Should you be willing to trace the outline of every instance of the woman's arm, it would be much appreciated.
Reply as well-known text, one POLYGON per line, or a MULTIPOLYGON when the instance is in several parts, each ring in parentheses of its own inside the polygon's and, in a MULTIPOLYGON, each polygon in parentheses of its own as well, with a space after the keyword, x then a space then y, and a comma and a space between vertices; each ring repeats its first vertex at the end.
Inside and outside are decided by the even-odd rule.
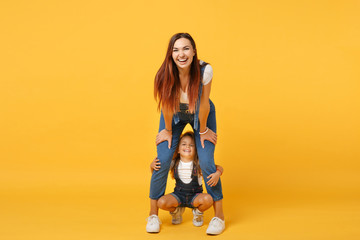
POLYGON ((206 139, 214 144, 216 144, 217 140, 217 134, 210 129, 207 129, 207 119, 210 111, 210 107, 209 98, 211 90, 211 85, 212 81, 211 80, 208 84, 203 86, 202 95, 201 95, 199 112, 200 130, 200 138, 201 144, 203 148, 205 147, 204 142, 206 139))
POLYGON ((209 99, 211 90, 211 83, 213 82, 209 82, 208 84, 203 86, 202 93, 200 101, 199 115, 200 127, 200 132, 204 132, 206 130, 207 124, 207 119, 210 109, 209 99))
POLYGON ((168 109, 163 108, 162 110, 164 118, 165 124, 165 129, 170 132, 172 132, 172 124, 173 112, 168 110, 168 109))
POLYGON ((164 117, 165 125, 165 129, 162 130, 157 134, 156 139, 156 145, 160 144, 161 142, 168 141, 168 146, 169 150, 171 148, 172 134, 172 124, 173 112, 168 110, 168 109, 163 108, 162 111, 164 117))

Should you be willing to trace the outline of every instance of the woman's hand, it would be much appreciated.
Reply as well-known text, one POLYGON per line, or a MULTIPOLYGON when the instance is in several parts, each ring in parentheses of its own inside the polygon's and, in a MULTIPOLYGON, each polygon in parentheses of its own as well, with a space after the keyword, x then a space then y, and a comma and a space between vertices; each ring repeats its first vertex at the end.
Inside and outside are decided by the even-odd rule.
POLYGON ((162 130, 157 134, 156 139, 156 145, 160 144, 161 142, 168 141, 168 147, 170 150, 172 138, 172 131, 171 131, 164 129, 162 130))
POLYGON ((216 145, 217 141, 217 134, 214 132, 209 128, 206 129, 208 129, 206 133, 204 134, 200 134, 200 139, 202 147, 203 148, 205 147, 204 142, 206 140, 210 141, 211 142, 215 145, 216 145))
POLYGON ((156 171, 157 171, 161 168, 161 164, 159 160, 159 159, 156 158, 151 162, 150 167, 152 173, 154 169, 156 171))
POLYGON ((217 172, 211 174, 207 177, 209 180, 208 179, 207 184, 211 187, 216 186, 219 180, 221 173, 219 171, 215 171, 217 172))

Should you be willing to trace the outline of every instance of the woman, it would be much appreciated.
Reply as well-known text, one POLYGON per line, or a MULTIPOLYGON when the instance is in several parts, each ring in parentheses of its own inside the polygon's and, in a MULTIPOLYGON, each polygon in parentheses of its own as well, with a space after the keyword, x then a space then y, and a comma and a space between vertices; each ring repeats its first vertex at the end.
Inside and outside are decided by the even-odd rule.
MULTIPOLYGON (((209 98, 211 89, 212 69, 210 65, 198 59, 196 46, 192 37, 186 33, 178 33, 171 37, 168 47, 165 59, 155 77, 154 92, 155 97, 158 101, 158 107, 161 111, 159 131, 156 138, 157 150, 158 158, 161 164, 161 170, 153 172, 151 180, 150 193, 150 214, 146 228, 148 232, 160 232, 160 222, 158 215, 158 199, 164 195, 165 191, 168 173, 173 155, 181 134, 186 124, 190 123, 194 131, 199 160, 203 175, 205 180, 211 174, 217 171, 214 161, 214 150, 217 139, 216 128, 215 106, 209 98)), ((214 201, 214 206, 215 216, 210 222, 206 233, 214 235, 219 234, 224 230, 225 226, 224 216, 222 206, 222 193, 221 180, 217 185, 211 187, 206 183, 207 192, 211 195, 214 201)))

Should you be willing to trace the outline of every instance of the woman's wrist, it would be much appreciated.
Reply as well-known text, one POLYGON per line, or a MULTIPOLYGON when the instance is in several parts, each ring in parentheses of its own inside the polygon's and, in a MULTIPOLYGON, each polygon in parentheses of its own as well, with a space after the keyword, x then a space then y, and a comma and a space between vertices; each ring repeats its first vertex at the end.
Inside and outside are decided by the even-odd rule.
POLYGON ((217 168, 217 172, 221 173, 220 174, 220 176, 221 176, 223 172, 219 169, 221 168, 217 168))
POLYGON ((209 129, 207 126, 206 128, 203 132, 199 131, 199 134, 202 135, 207 133, 209 129))
POLYGON ((172 133, 172 129, 167 129, 165 126, 165 130, 170 133, 172 133))

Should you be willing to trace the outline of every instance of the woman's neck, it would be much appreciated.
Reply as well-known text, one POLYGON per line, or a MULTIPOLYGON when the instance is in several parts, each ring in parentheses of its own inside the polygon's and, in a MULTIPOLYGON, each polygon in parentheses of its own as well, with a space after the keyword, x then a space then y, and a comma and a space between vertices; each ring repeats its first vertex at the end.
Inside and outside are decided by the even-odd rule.
POLYGON ((178 69, 179 71, 179 76, 181 87, 184 92, 186 92, 187 87, 190 80, 190 68, 186 69, 178 69))
POLYGON ((179 68, 178 66, 179 77, 183 77, 190 76, 190 67, 184 68, 179 68))

